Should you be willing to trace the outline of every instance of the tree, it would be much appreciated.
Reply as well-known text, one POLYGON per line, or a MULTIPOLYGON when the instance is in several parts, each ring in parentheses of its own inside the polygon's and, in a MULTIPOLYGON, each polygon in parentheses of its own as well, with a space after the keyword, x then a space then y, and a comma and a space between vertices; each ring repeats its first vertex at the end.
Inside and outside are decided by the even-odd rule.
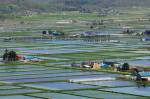
POLYGON ((42 31, 42 34, 45 35, 48 33, 46 31, 42 31))
POLYGON ((122 71, 126 71, 129 70, 129 64, 128 63, 124 63, 122 67, 122 71))

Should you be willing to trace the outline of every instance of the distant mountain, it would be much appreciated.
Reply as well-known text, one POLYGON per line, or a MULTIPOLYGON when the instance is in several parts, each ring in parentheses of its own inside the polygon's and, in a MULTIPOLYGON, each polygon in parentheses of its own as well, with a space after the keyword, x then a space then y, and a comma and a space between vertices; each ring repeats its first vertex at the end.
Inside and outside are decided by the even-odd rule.
POLYGON ((37 12, 47 12, 64 11, 81 11, 86 12, 90 11, 99 10, 102 8, 115 7, 124 7, 141 6, 145 6, 149 7, 150 3, 150 0, 0 0, 0 13, 10 13, 21 12, 25 10, 29 10, 37 12))

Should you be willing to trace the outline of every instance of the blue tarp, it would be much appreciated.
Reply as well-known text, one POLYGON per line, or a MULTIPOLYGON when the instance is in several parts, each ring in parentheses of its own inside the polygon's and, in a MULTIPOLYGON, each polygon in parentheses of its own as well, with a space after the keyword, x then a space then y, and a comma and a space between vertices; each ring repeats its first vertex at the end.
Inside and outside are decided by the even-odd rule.
POLYGON ((139 72, 141 76, 145 77, 146 76, 150 76, 150 71, 144 71, 146 72, 142 71, 144 72, 139 72))
POLYGON ((25 59, 32 59, 37 58, 39 57, 33 56, 24 56, 25 59))
POLYGON ((103 63, 99 65, 102 67, 100 68, 108 68, 110 66, 108 65, 103 63))

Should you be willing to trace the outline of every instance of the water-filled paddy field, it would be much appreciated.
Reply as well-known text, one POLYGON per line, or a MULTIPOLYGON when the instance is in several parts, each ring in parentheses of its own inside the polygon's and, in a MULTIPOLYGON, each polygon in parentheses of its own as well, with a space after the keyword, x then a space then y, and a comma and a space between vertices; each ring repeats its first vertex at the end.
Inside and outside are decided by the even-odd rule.
POLYGON ((91 71, 87 70, 73 69, 70 67, 71 62, 75 62, 79 63, 85 60, 101 61, 105 59, 109 61, 121 62, 128 62, 132 65, 137 65, 146 67, 150 67, 149 60, 149 56, 150 56, 148 48, 149 42, 138 42, 139 44, 132 42, 122 42, 118 43, 106 42, 104 43, 88 42, 80 40, 69 41, 69 40, 64 41, 54 40, 44 41, 40 40, 42 41, 14 42, 1 42, 1 55, 6 48, 15 50, 18 54, 25 55, 32 55, 38 57, 42 59, 47 59, 44 62, 35 64, 31 63, 25 64, 23 65, 22 63, 17 65, 5 63, 1 62, 0 71, 0 98, 5 99, 52 99, 63 99, 67 98, 74 99, 85 99, 102 98, 107 99, 110 97, 117 99, 146 99, 150 97, 148 93, 149 87, 144 88, 146 89, 137 88, 137 84, 132 81, 117 80, 109 81, 96 81, 76 83, 70 83, 69 80, 72 79, 77 79, 109 77, 118 77, 123 74, 113 74, 105 72, 91 71), (23 45, 24 43, 28 43, 28 45, 23 45), (29 46, 33 44, 34 42, 34 46, 29 46), (131 90, 132 94, 129 94, 131 90), (15 45, 12 46, 11 43, 15 45), (11 46, 6 46, 7 44, 11 46), (146 50, 145 54, 143 52, 146 50), (129 93, 126 92, 127 89, 129 93), (141 91, 146 90, 148 91, 141 91))
POLYGON ((88 42, 80 40, 69 41, 69 40, 65 41, 55 40, 44 41, 40 41, 16 42, 1 42, 1 55, 6 48, 15 50, 18 54, 27 55, 31 55, 48 60, 43 63, 39 63, 32 65, 33 64, 19 65, 12 65, 1 62, 0 71, 0 98, 7 99, 39 99, 63 99, 67 98, 74 99, 85 99, 102 98, 107 99, 111 97, 118 99, 147 99, 149 96, 147 92, 149 91, 148 86, 145 93, 143 90, 140 94, 141 88, 138 89, 136 83, 132 81, 125 81, 121 80, 107 81, 87 82, 77 83, 70 83, 68 80, 73 79, 108 77, 117 77, 122 74, 113 74, 104 72, 88 71, 75 69, 71 69, 70 66, 71 62, 81 62, 85 60, 92 60, 101 61, 106 58, 108 61, 125 62, 133 62, 139 65, 143 63, 147 66, 149 66, 148 61, 149 63, 149 53, 142 53, 138 51, 145 51, 145 50, 149 51, 148 48, 149 42, 138 42, 139 44, 127 42, 114 43, 110 42, 101 43, 99 42, 88 42), (123 90, 124 89, 129 91, 135 91, 132 95, 123 90), (109 89, 113 87, 114 88, 122 88, 123 91, 120 92, 121 89, 109 89), (131 87, 136 89, 136 92, 135 89, 131 89, 131 87), (134 53, 137 51, 139 53, 134 53))
MULTIPOLYGON (((91 71, 80 70, 70 69, 65 69, 61 67, 59 68, 54 68, 54 66, 34 65, 18 65, 14 68, 11 68, 11 65, 6 67, 9 72, 9 69, 19 71, 25 72, 28 71, 28 73, 23 73, 12 71, 10 75, 10 73, 5 73, 5 75, 0 75, 1 82, 0 83, 0 97, 8 99, 13 99, 11 98, 17 99, 21 98, 32 99, 38 99, 53 98, 60 99, 69 98, 78 99, 82 98, 85 99, 102 98, 106 99, 110 97, 110 96, 119 99, 122 97, 125 97, 122 99, 131 99, 129 98, 136 99, 147 99, 148 97, 147 92, 144 92, 139 95, 133 93, 132 95, 125 93, 115 93, 110 91, 106 92, 105 90, 111 90, 108 88, 114 88, 118 86, 119 84, 119 88, 126 88, 135 87, 138 92, 138 88, 136 88, 136 84, 134 82, 130 81, 120 81, 116 80, 114 81, 96 82, 92 82, 74 83, 70 83, 69 80, 73 78, 78 79, 85 78, 106 77, 116 77, 122 75, 120 74, 113 74, 101 72, 91 71), (42 70, 42 68, 46 68, 48 72, 41 72, 46 70, 42 70), (41 71, 37 69, 41 68, 41 71), (32 69, 29 71, 27 70, 32 69), (24 71, 21 70, 25 69, 24 70, 24 71), (34 72, 34 74, 31 73, 34 72)), ((1 73, 5 68, 2 65, 0 69, 1 73)), ((149 90, 148 88, 147 86, 147 90, 149 90)))
MULTIPOLYGON (((17 51, 16 52, 21 55, 28 55, 35 56, 45 61, 44 62, 24 63, 20 62, 11 64, 2 62, 2 57, 0 59, 0 99, 68 99, 123 99, 148 99, 150 98, 149 94, 150 90, 148 85, 144 88, 138 88, 136 82, 128 80, 123 80, 99 81, 92 81, 76 83, 70 83, 69 80, 72 79, 83 79, 88 78, 88 79, 108 77, 113 78, 122 76, 122 74, 117 74, 99 71, 93 71, 85 69, 71 68, 70 64, 73 62, 80 63, 83 61, 96 61, 101 62, 104 60, 122 63, 127 62, 131 65, 136 66, 150 68, 150 41, 141 41, 141 38, 128 35, 119 35, 123 30, 122 28, 124 25, 132 27, 141 32, 145 30, 150 28, 149 24, 150 22, 144 21, 137 22, 136 20, 140 18, 150 18, 146 14, 150 14, 148 7, 147 9, 129 10, 129 9, 121 11, 123 13, 119 15, 112 15, 101 18, 104 19, 112 19, 115 21, 112 23, 105 23, 105 29, 101 26, 96 27, 95 31, 105 34, 117 34, 117 38, 113 36, 110 40, 101 38, 102 40, 98 38, 64 39, 32 39, 33 36, 37 37, 41 36, 41 31, 50 29, 55 30, 63 30, 63 32, 73 34, 84 32, 90 30, 88 26, 83 22, 87 22, 101 19, 94 13, 91 14, 85 13, 86 14, 75 12, 70 13, 66 12, 66 15, 60 14, 37 15, 29 17, 20 18, 27 24, 12 26, 8 23, 5 28, 1 24, 3 28, 0 29, 0 37, 20 37, 29 36, 30 39, 8 40, 8 41, 0 38, 0 55, 3 55, 5 49, 17 51), (62 20, 67 20, 70 19, 76 19, 79 23, 64 24, 60 25, 56 23, 62 20), (121 23, 121 26, 117 25, 121 23), (17 32, 22 31, 24 32, 17 32)), ((16 22, 18 25, 20 19, 17 19, 16 22)), ((119 11, 122 9, 118 9, 119 11)))

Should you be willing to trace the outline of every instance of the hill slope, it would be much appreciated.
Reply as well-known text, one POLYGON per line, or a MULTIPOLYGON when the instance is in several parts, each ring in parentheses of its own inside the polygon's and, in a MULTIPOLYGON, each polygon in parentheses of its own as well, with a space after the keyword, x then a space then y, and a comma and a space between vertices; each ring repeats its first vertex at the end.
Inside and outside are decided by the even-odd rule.
POLYGON ((29 10, 45 12, 65 11, 75 10, 82 11, 88 11, 99 10, 100 8, 109 7, 124 7, 141 6, 149 6, 150 2, 150 0, 0 0, 0 13, 6 13, 17 12, 25 10, 29 10))

